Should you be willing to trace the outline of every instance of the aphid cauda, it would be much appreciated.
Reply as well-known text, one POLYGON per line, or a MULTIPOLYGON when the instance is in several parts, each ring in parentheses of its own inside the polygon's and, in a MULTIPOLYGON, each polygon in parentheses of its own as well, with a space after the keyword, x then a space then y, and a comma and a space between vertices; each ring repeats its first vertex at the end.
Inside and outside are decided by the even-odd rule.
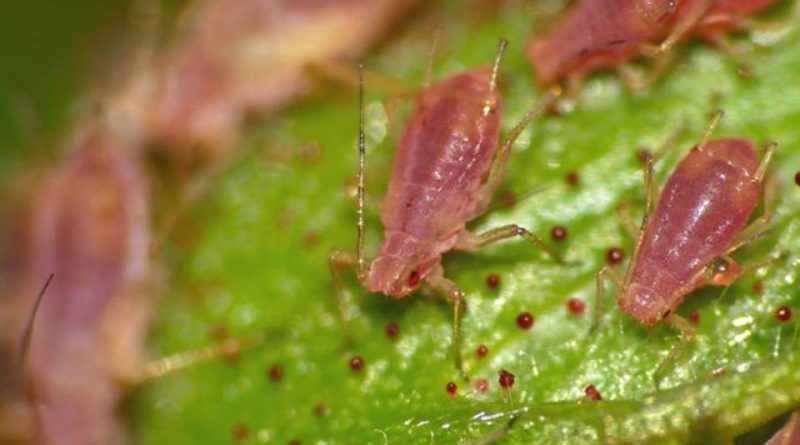
POLYGON ((771 188, 766 189, 764 214, 746 227, 764 186, 764 178, 775 147, 774 143, 767 145, 763 159, 758 161, 755 146, 749 139, 740 138, 708 139, 723 113, 718 111, 699 143, 685 156, 670 176, 659 194, 653 180, 653 163, 661 154, 656 154, 648 160, 645 176, 645 212, 640 230, 628 221, 626 228, 638 242, 624 278, 619 276, 612 265, 606 265, 597 273, 596 327, 601 313, 601 301, 604 294, 603 277, 611 277, 619 287, 617 302, 622 309, 644 325, 651 326, 664 320, 681 332, 681 338, 654 372, 656 384, 667 366, 694 335, 691 323, 674 312, 686 295, 700 287, 708 285, 729 285, 746 273, 763 264, 741 267, 730 257, 731 253, 765 232, 771 213, 771 188))
POLYGON ((340 273, 345 266, 356 266, 358 281, 369 291, 382 293, 394 298, 402 298, 424 285, 447 297, 454 304, 453 344, 456 367, 463 373, 461 358, 461 323, 465 308, 464 294, 453 282, 444 277, 441 261, 441 254, 453 249, 471 250, 504 239, 519 236, 530 242, 561 263, 560 258, 539 238, 520 226, 512 224, 475 235, 466 230, 465 224, 484 212, 500 182, 514 142, 524 128, 541 110, 552 102, 552 92, 526 113, 498 149, 500 123, 501 99, 496 87, 499 66, 506 43, 501 40, 492 69, 480 68, 459 73, 422 89, 397 151, 387 194, 383 202, 381 217, 384 228, 384 239, 374 260, 367 266, 364 251, 364 175, 365 153, 363 88, 363 75, 360 84, 360 108, 357 251, 353 252, 337 249, 331 252, 329 261, 339 312, 344 324, 346 317, 343 290, 340 283, 340 273))
POLYGON ((121 436, 117 416, 118 404, 124 394, 124 386, 208 358, 236 351, 250 340, 232 340, 204 349, 145 363, 143 355, 145 334, 152 314, 153 293, 147 181, 132 142, 108 130, 96 119, 90 119, 79 131, 71 158, 33 197, 31 225, 23 272, 15 308, 17 331, 29 332, 22 370, 26 384, 35 444, 106 444, 121 436), (26 318, 35 303, 29 289, 50 273, 55 275, 34 320, 26 318))
POLYGON ((666 53, 681 41, 693 36, 698 36, 713 42, 726 49, 733 48, 725 39, 724 33, 746 25, 746 17, 772 4, 777 0, 580 0, 567 14, 563 21, 547 35, 535 38, 527 47, 527 55, 534 68, 539 83, 550 84, 566 79, 572 92, 576 91, 583 77, 591 71, 607 68, 617 68, 625 79, 634 86, 640 82, 633 77, 625 62, 638 56, 658 56, 666 53))

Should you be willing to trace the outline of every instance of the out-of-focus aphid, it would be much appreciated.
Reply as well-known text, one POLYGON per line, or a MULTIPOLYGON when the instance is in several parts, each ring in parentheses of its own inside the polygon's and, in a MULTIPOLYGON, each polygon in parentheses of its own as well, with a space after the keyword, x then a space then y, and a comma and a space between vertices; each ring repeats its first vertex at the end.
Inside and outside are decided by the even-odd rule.
POLYGON ((359 55, 379 38, 415 4, 413 0, 205 0, 189 13, 185 35, 164 57, 155 75, 154 89, 146 113, 148 131, 155 141, 180 157, 213 156, 227 151, 234 140, 245 115, 250 112, 267 113, 311 87, 313 69, 331 62, 349 59, 359 55))
POLYGON ((725 33, 746 26, 748 16, 773 4, 777 0, 581 0, 567 12, 564 20, 546 35, 536 37, 527 47, 527 55, 534 67, 539 83, 550 84, 566 79, 570 85, 570 92, 576 92, 583 78, 588 73, 603 68, 617 68, 632 87, 641 87, 642 80, 636 78, 625 63, 632 58, 639 56, 654 57, 664 55, 678 43, 693 36, 698 36, 715 43, 726 50, 734 47, 727 42, 725 33))

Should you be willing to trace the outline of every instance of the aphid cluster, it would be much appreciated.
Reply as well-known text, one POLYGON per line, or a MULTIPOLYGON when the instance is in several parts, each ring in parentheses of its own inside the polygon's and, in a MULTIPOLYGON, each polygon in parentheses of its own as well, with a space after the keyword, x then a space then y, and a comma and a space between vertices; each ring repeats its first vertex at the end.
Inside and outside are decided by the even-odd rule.
MULTIPOLYGON (((358 56, 416 0, 321 0, 301 2, 290 0, 206 0, 196 9, 187 35, 157 62, 140 67, 108 102, 110 109, 79 126, 69 160, 32 195, 30 235, 12 317, 23 336, 22 364, 35 443, 107 443, 120 432, 115 410, 123 395, 119 382, 133 383, 206 358, 230 354, 253 342, 251 338, 226 341, 217 347, 148 363, 143 358, 145 332, 151 317, 155 267, 151 253, 151 200, 144 160, 145 146, 154 141, 168 152, 213 159, 232 148, 247 113, 271 111, 310 87, 313 72, 353 79, 355 72, 337 59, 358 56), (298 48, 293 38, 313 31, 337 37, 298 48), (47 294, 35 295, 34 289, 49 275, 47 294)), ((775 0, 580 0, 547 34, 538 34, 525 49, 539 83, 548 89, 501 140, 503 106, 498 76, 507 42, 501 39, 492 66, 464 70, 420 88, 396 151, 380 216, 384 236, 371 262, 365 252, 365 183, 366 147, 363 67, 358 70, 359 111, 356 251, 334 249, 328 257, 338 314, 348 340, 355 340, 349 330, 345 288, 340 276, 347 267, 355 268, 357 282, 368 291, 399 299, 423 289, 442 295, 453 305, 452 352, 455 368, 467 382, 470 377, 464 365, 462 324, 469 297, 445 275, 441 256, 453 250, 473 250, 509 238, 522 238, 562 267, 571 267, 551 244, 567 245, 574 233, 562 224, 550 227, 548 242, 518 224, 510 224, 479 233, 468 231, 467 224, 486 212, 503 179, 515 141, 535 117, 552 107, 562 92, 557 83, 565 81, 571 92, 578 93, 583 78, 593 70, 613 68, 635 89, 652 82, 674 56, 675 45, 691 37, 701 37, 735 53, 724 33, 750 25, 748 16, 772 4, 775 0), (655 59, 652 77, 640 78, 627 62, 639 58, 655 59)), ((645 206, 641 226, 623 220, 623 226, 636 241, 632 253, 615 246, 602 253, 605 264, 597 274, 593 328, 600 326, 606 277, 617 283, 617 305, 645 327, 666 322, 680 331, 682 337, 653 372, 657 382, 692 336, 701 316, 694 310, 686 320, 675 313, 687 294, 706 285, 728 285, 764 263, 741 266, 729 255, 766 232, 771 214, 771 189, 766 186, 767 168, 776 145, 767 143, 760 157, 754 142, 746 137, 710 139, 722 113, 718 112, 699 142, 683 158, 659 191, 652 171, 664 150, 636 152, 645 167, 645 206), (763 194, 764 214, 748 224, 763 194), (624 276, 615 269, 630 257, 624 276)), ((446 396, 489 392, 490 379, 478 378, 462 386, 454 381, 443 383, 446 396)), ((339 363, 355 378, 367 376, 371 358, 352 353, 339 363)), ((497 383, 507 404, 515 383, 528 377, 498 368, 497 383)), ((521 333, 535 328, 536 315, 526 310, 507 322, 521 333)), ((273 385, 290 378, 282 364, 273 362, 261 371, 273 385)), ((566 315, 579 322, 587 304, 583 298, 565 298, 566 315)), ((382 329, 389 342, 403 342, 399 323, 390 320, 382 329)), ((505 290, 500 274, 485 276, 485 286, 494 294, 505 290)), ((248 441, 252 430, 243 423, 232 426, 234 439, 248 441)), ((773 315, 778 322, 790 322, 793 309, 780 305, 773 315)), ((490 362, 489 347, 478 343, 472 360, 490 362)), ((572 189, 587 187, 574 170, 563 178, 572 189)), ((592 402, 604 399, 591 383, 583 388, 584 397, 592 402)), ((318 402, 311 410, 319 419, 329 415, 327 406, 318 402)), ((317 233, 307 236, 307 245, 318 243, 317 233)), ((786 428, 797 429, 795 417, 786 428)))

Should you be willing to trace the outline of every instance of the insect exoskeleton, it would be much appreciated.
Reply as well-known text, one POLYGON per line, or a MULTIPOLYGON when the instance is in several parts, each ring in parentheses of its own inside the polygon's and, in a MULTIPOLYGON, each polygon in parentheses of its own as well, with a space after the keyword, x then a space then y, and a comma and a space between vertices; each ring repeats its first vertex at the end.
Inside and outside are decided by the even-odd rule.
POLYGON ((635 250, 624 277, 619 275, 610 263, 597 273, 597 300, 594 326, 600 321, 604 276, 610 277, 618 284, 617 301, 621 309, 647 327, 666 321, 681 332, 681 341, 673 347, 654 373, 654 379, 658 382, 669 364, 695 334, 691 322, 674 313, 685 297, 699 287, 710 285, 729 285, 743 275, 763 266, 765 262, 741 266, 729 255, 765 232, 771 215, 772 187, 765 187, 765 175, 776 144, 770 143, 766 145, 763 157, 759 162, 755 144, 748 138, 725 138, 709 140, 710 135, 723 113, 717 111, 702 139, 679 163, 659 193, 653 179, 653 163, 661 157, 666 145, 648 159, 645 173, 645 212, 640 229, 627 218, 623 218, 625 228, 636 241, 635 250), (763 191, 765 201, 764 214, 747 225, 763 191))
POLYGON ((345 327, 346 315, 343 292, 339 276, 345 266, 356 266, 358 280, 368 290, 401 299, 424 285, 447 297, 454 304, 453 345, 456 366, 463 376, 461 356, 461 323, 465 308, 464 294, 455 283, 445 278, 441 262, 442 254, 453 249, 474 249, 500 240, 519 236, 546 252, 558 262, 564 262, 545 242, 524 228, 513 224, 476 234, 469 232, 464 225, 485 211, 502 179, 514 141, 529 122, 551 103, 559 91, 553 90, 535 104, 511 131, 502 144, 498 144, 501 116, 501 97, 497 87, 497 76, 506 41, 501 39, 492 69, 480 68, 457 73, 439 82, 422 88, 397 149, 388 189, 381 211, 384 236, 376 257, 368 264, 364 253, 364 175, 365 153, 363 88, 363 75, 360 90, 359 176, 358 195, 359 202, 357 252, 334 249, 329 259, 339 313, 345 327))

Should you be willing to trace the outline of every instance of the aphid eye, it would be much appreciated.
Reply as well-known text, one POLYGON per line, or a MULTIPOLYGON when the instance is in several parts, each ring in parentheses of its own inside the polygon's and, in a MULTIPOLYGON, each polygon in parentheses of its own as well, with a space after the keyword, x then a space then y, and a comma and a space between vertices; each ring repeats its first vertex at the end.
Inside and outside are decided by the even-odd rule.
POLYGON ((416 287, 420 280, 420 275, 418 271, 414 270, 409 274, 407 282, 410 287, 416 287))

